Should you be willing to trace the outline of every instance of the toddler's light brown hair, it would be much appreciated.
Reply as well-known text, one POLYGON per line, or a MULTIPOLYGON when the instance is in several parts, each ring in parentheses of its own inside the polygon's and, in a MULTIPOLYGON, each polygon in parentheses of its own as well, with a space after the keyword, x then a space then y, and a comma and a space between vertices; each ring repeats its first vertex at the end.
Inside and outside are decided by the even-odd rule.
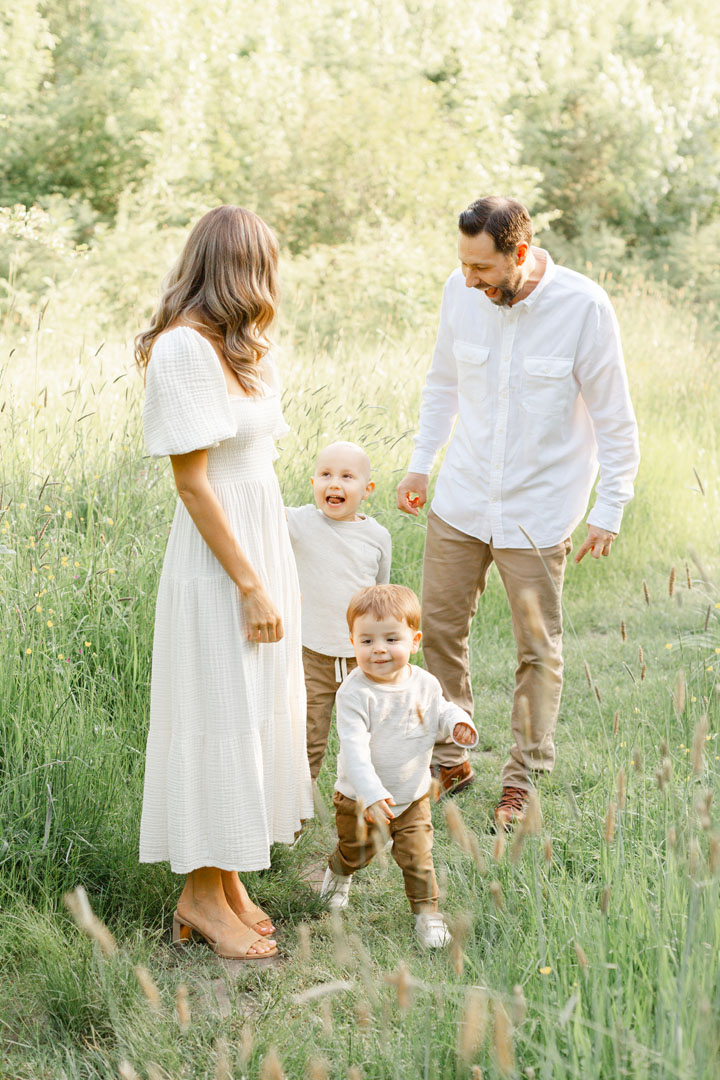
POLYGON ((353 595, 348 606, 346 616, 351 635, 356 620, 363 615, 370 614, 378 621, 391 617, 406 622, 411 630, 418 631, 420 624, 421 610, 419 601, 415 593, 409 587, 393 584, 381 584, 363 588, 353 595))

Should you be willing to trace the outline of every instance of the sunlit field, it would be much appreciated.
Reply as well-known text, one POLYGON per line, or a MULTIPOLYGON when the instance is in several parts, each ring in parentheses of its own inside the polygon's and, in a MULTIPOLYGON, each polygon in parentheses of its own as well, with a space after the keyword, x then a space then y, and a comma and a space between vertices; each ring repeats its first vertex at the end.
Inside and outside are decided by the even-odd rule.
MULTIPOLYGON (((565 594, 566 672, 555 773, 539 790, 539 813, 507 843, 489 830, 508 738, 515 655, 506 601, 495 572, 473 628, 472 657, 480 746, 473 756, 478 782, 450 803, 435 806, 436 862, 456 944, 448 953, 425 955, 416 943, 398 869, 382 858, 356 877, 347 914, 333 921, 314 889, 334 836, 329 808, 335 756, 325 758, 317 816, 292 848, 276 848, 272 870, 251 876, 253 892, 277 922, 282 962, 267 970, 217 959, 199 944, 180 954, 170 946, 170 920, 181 882, 165 866, 139 866, 137 852, 155 592, 175 498, 168 463, 144 459, 140 427, 142 381, 132 368, 130 341, 107 341, 47 310, 31 332, 8 331, 0 358, 0 910, 0 1075, 9 1080, 123 1078, 446 1080, 453 1078, 717 1078, 720 1058, 720 579, 717 417, 720 404, 720 371, 711 340, 687 304, 628 287, 615 295, 644 452, 635 495, 610 560, 569 566, 565 594), (114 946, 88 921, 83 933, 62 902, 80 884, 114 939, 114 946)), ((294 340, 291 295, 278 356, 290 431, 276 465, 287 504, 309 501, 312 457, 322 443, 339 436, 363 442, 371 456, 377 485, 371 510, 394 535, 393 579, 419 589, 424 526, 395 512, 393 488, 406 469, 433 335, 433 317, 422 316, 413 335, 395 336, 391 325, 337 340, 308 331, 294 340)))

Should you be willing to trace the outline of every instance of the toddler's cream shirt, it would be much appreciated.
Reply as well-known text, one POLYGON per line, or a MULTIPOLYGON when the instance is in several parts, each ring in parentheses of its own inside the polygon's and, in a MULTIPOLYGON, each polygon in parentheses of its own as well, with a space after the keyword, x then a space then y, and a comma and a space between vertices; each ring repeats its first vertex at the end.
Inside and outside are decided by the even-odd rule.
POLYGON ((314 503, 303 506, 286 508, 289 532, 298 571, 302 601, 302 644, 313 651, 335 657, 350 657, 354 655, 346 619, 346 612, 350 599, 360 588, 389 582, 391 559, 391 539, 389 531, 372 518, 365 515, 356 521, 340 522, 329 519, 314 503))
POLYGON ((336 694, 337 726, 340 742, 336 790, 366 807, 381 799, 393 798, 397 806, 392 811, 396 817, 413 802, 425 795, 430 787, 430 763, 434 744, 438 740, 452 739, 453 726, 461 722, 472 726, 478 742, 477 732, 466 711, 444 699, 439 681, 430 673, 415 665, 408 665, 409 677, 400 683, 380 683, 369 679, 358 667, 349 674, 336 694))

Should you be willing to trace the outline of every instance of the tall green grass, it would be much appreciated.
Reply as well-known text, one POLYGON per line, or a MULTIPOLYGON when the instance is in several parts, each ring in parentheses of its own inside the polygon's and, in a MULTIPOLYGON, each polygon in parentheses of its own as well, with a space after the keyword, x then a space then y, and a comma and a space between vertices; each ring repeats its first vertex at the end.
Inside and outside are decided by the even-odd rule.
MULTIPOLYGON (((507 600, 494 573, 473 628, 472 658, 481 746, 474 759, 478 783, 455 801, 464 822, 448 830, 442 805, 436 808, 436 864, 461 948, 447 955, 423 955, 415 942, 397 867, 378 861, 356 879, 347 916, 335 924, 305 879, 332 845, 332 820, 322 811, 292 850, 278 847, 270 872, 249 876, 252 891, 279 922, 284 965, 271 971, 224 965, 200 946, 178 956, 166 933, 180 882, 163 866, 138 866, 136 852, 146 729, 154 596, 175 497, 167 465, 143 459, 139 428, 142 381, 128 368, 128 345, 82 341, 82 331, 40 320, 36 332, 0 357, 0 588, 2 592, 0 710, 0 1035, 6 1077, 31 1078, 170 1077, 349 1077, 415 1079, 515 1076, 605 1078, 714 1078, 720 1049, 720 854, 717 818, 720 778, 717 406, 720 390, 711 344, 688 309, 636 291, 617 298, 631 383, 641 425, 643 458, 637 489, 611 559, 569 566, 565 592, 566 682, 558 733, 558 767, 540 789, 543 822, 538 832, 501 844, 488 829, 506 749, 514 660, 507 600), (71 922, 61 896, 81 883, 119 943, 109 958, 71 922), (160 991, 160 1010, 152 1010, 133 969, 145 964, 160 991), (179 985, 187 987, 191 1021, 180 1025, 175 1005, 179 985), (463 851, 463 827, 474 838, 463 851)), ((405 342, 376 336, 295 353, 289 340, 281 358, 289 424, 278 471, 288 504, 310 500, 309 473, 316 448, 338 435, 362 441, 371 453, 377 486, 371 510, 394 534, 394 579, 420 587, 423 524, 395 513, 393 491, 409 457, 433 330, 423 326, 405 342)), ((326 805, 334 777, 332 751, 320 777, 326 805)))

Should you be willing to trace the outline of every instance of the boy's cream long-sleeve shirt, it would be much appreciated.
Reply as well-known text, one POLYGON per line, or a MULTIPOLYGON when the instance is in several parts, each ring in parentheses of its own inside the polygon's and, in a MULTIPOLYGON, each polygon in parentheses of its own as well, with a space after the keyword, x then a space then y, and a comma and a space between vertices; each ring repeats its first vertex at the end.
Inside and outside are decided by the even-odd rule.
POLYGON ((440 684, 434 676, 420 667, 408 665, 409 677, 400 683, 380 683, 372 681, 358 668, 350 673, 337 692, 337 725, 340 742, 336 790, 366 807, 379 800, 392 797, 395 801, 394 813, 396 817, 413 802, 425 795, 430 787, 430 763, 434 744, 439 739, 450 739, 457 723, 467 724, 477 733, 465 710, 444 699, 440 684))

